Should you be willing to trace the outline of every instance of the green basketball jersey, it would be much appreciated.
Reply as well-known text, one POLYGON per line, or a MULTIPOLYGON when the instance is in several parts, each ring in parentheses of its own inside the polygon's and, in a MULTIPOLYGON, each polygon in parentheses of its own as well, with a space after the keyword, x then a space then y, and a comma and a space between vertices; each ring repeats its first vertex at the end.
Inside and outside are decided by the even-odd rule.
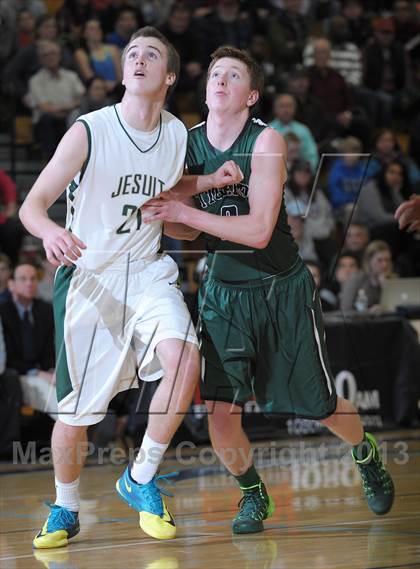
MULTIPOLYGON (((208 174, 213 172, 228 160, 234 160, 239 166, 244 176, 241 183, 220 188, 211 189, 194 197, 196 207, 212 214, 227 216, 249 215, 248 187, 251 170, 251 162, 254 145, 257 138, 267 125, 258 119, 249 118, 239 136, 229 149, 222 152, 213 147, 207 138, 205 122, 193 127, 189 132, 186 162, 190 174, 208 174)), ((280 211, 270 242, 265 249, 253 249, 247 246, 222 240, 214 236, 206 235, 207 247, 209 254, 208 264, 212 277, 230 282, 259 279, 289 270, 296 262, 298 257, 297 246, 290 232, 283 199, 280 211)), ((264 193, 264 186, 258 189, 264 193)))

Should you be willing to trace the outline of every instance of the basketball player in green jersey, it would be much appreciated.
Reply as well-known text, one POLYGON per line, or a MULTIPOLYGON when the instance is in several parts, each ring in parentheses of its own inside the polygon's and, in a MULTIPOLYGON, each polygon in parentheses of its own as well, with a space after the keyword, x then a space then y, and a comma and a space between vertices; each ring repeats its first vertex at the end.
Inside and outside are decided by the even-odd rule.
POLYGON ((204 380, 201 384, 202 398, 206 401, 211 441, 218 456, 236 479, 243 493, 232 527, 234 533, 251 533, 263 530, 263 521, 273 513, 274 505, 253 464, 250 443, 241 426, 241 411, 249 396, 254 394, 263 412, 319 420, 334 433, 353 447, 352 454, 362 477, 364 491, 370 510, 379 515, 387 513, 393 505, 394 491, 392 479, 383 466, 375 438, 365 432, 355 407, 348 401, 337 396, 327 356, 319 297, 312 278, 299 256, 288 226, 283 198, 283 188, 286 178, 287 149, 283 137, 260 121, 250 117, 250 110, 257 101, 263 86, 263 71, 245 52, 226 46, 214 51, 208 73, 206 99, 209 110, 207 121, 191 129, 188 143, 187 164, 190 175, 211 172, 228 159, 235 161, 243 174, 242 182, 219 189, 210 190, 194 196, 194 207, 181 200, 194 193, 192 185, 180 185, 164 198, 148 202, 151 219, 171 222, 171 234, 176 235, 176 222, 181 224, 178 235, 192 239, 200 232, 206 233, 209 252, 208 274, 200 289, 200 311, 202 330, 202 348, 206 363, 204 380))

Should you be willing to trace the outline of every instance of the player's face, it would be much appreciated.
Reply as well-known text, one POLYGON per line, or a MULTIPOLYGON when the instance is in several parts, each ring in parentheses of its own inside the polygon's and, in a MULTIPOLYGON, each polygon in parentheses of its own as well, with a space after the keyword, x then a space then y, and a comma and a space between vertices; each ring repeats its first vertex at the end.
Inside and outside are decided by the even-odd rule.
POLYGON ((168 59, 166 46, 162 42, 156 38, 150 37, 140 37, 132 41, 127 50, 124 63, 123 74, 123 83, 128 93, 150 97, 165 96, 168 87, 173 84, 176 78, 175 73, 168 73, 167 68, 168 59))
POLYGON ((210 111, 228 111, 234 113, 250 107, 258 100, 258 92, 251 89, 250 78, 249 72, 247 66, 241 61, 228 57, 217 60, 210 72, 207 84, 206 95, 206 103, 210 111))

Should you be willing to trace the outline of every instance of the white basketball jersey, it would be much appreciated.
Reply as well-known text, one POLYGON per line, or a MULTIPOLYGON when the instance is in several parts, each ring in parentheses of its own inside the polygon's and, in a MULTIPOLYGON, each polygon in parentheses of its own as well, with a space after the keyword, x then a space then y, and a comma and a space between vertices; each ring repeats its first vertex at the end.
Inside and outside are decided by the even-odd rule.
POLYGON ((84 242, 87 247, 82 253, 82 257, 76 263, 78 267, 93 270, 101 269, 115 263, 127 262, 128 254, 130 262, 155 255, 159 251, 163 222, 143 223, 140 208, 147 201, 174 186, 183 174, 187 140, 187 131, 183 123, 169 112, 162 110, 159 124, 153 132, 139 132, 128 125, 122 116, 121 103, 78 117, 86 127, 89 141, 89 155, 84 166, 67 188, 67 216, 66 227, 84 242))

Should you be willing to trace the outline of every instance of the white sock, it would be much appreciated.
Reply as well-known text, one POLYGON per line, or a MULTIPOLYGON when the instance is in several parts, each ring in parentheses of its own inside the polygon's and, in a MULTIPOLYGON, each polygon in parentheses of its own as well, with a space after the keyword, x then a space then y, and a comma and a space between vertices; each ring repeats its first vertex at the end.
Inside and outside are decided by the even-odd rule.
POLYGON ((80 501, 78 489, 80 479, 78 478, 72 482, 68 483, 64 483, 55 478, 56 495, 56 499, 55 504, 64 507, 73 512, 78 512, 80 507, 80 501))
POLYGON ((146 432, 144 436, 140 450, 133 464, 131 471, 131 475, 134 480, 140 484, 145 484, 151 481, 153 477, 154 477, 161 462, 164 454, 169 444, 163 444, 153 441, 146 432))

